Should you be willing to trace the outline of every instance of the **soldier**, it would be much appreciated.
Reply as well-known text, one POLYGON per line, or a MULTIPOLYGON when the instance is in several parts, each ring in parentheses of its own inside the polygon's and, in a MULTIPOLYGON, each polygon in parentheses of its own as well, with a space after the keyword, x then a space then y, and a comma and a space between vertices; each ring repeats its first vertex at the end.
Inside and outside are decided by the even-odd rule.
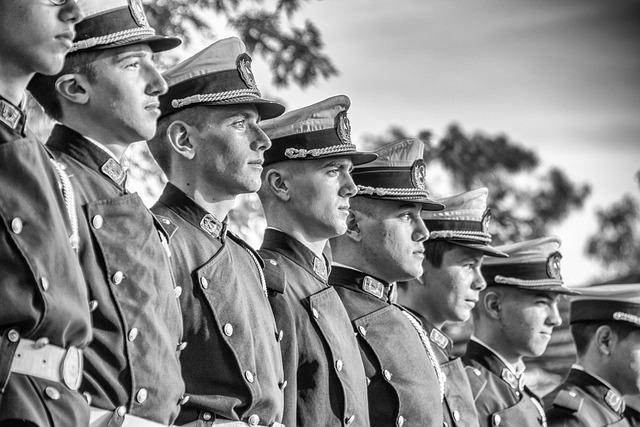
POLYGON ((48 114, 61 123, 54 128, 47 144, 68 174, 75 190, 79 232, 75 241, 88 287, 95 339, 85 353, 85 372, 82 389, 91 406, 92 425, 168 425, 177 416, 184 388, 178 359, 182 332, 180 311, 165 245, 169 235, 163 230, 137 194, 128 192, 125 187, 126 173, 119 161, 130 143, 152 137, 160 111, 158 97, 168 89, 152 60, 152 54, 178 46, 180 39, 160 36, 148 25, 140 0, 88 0, 83 3, 87 17, 77 28, 77 35, 63 70, 55 77, 35 76, 29 88, 48 114))
POLYGON ((424 143, 417 139, 407 139, 384 146, 377 151, 378 159, 372 163, 356 167, 353 173, 354 180, 358 187, 358 195, 351 202, 346 234, 331 240, 335 258, 329 281, 335 288, 346 308, 359 344, 367 378, 371 426, 443 426, 442 400, 445 378, 438 365, 434 351, 420 321, 408 310, 392 302, 394 282, 419 277, 423 271, 424 250, 423 243, 428 237, 428 231, 420 217, 421 210, 440 210, 444 206, 429 199, 425 178, 426 166, 423 159, 424 143))
POLYGON ((59 177, 66 176, 62 170, 55 170, 44 147, 26 128, 26 105, 25 90, 29 81, 36 72, 50 74, 59 73, 74 36, 74 25, 83 18, 76 1, 2 0, 0 6, 0 293, 0 426, 67 426, 86 425, 90 419, 87 404, 77 390, 82 374, 82 350, 92 338, 86 288, 77 258, 69 242, 74 214, 65 208, 65 198, 72 197, 71 188, 59 177))
POLYGON ((469 319, 473 308, 486 284, 480 269, 483 256, 502 257, 507 255, 490 246, 491 236, 488 232, 489 212, 486 206, 488 193, 486 187, 438 200, 447 207, 442 211, 424 211, 421 216, 430 232, 430 238, 424 242, 425 250, 424 273, 421 278, 398 288, 398 302, 423 316, 422 320, 438 359, 441 368, 447 379, 445 386, 444 413, 446 426, 478 426, 477 414, 468 379, 461 359, 451 357, 452 342, 441 330, 446 322, 463 322, 469 319))
POLYGON ((267 283, 274 295, 271 301, 279 327, 283 330, 282 343, 285 372, 288 384, 285 390, 285 424, 292 426, 368 426, 365 373, 347 314, 336 292, 327 282, 331 257, 325 249, 329 238, 344 233, 350 198, 356 194, 356 188, 350 176, 351 166, 376 159, 374 154, 357 152, 350 139, 350 126, 346 114, 351 102, 346 96, 336 96, 306 107, 292 111, 276 119, 266 121, 261 124, 274 146, 266 152, 262 186, 259 193, 263 205, 268 226, 260 253, 266 260, 267 283))
POLYGON ((180 356, 189 399, 177 422, 201 426, 218 424, 275 426, 282 422, 284 377, 275 321, 268 302, 260 257, 247 243, 227 230, 227 216, 238 194, 254 192, 260 187, 264 153, 270 146, 270 141, 258 126, 259 119, 279 116, 284 110, 283 105, 262 99, 251 71, 251 59, 239 38, 229 38, 218 41, 164 73, 170 88, 161 98, 162 116, 156 136, 149 144, 153 154, 170 180, 153 210, 174 232, 172 243, 174 271, 182 289, 180 300, 183 311, 185 339, 189 344, 180 356))
POLYGON ((626 408, 622 396, 640 393, 640 285, 602 285, 581 289, 582 295, 573 299, 570 305, 570 316, 571 332, 577 349, 577 362, 573 365, 564 382, 544 398, 549 426, 633 426, 638 424, 638 411, 626 408))
POLYGON ((538 357, 544 352, 550 340, 553 329, 562 323, 556 304, 560 294, 570 294, 574 292, 564 287, 560 272, 560 239, 553 237, 542 238, 496 247, 498 251, 508 254, 510 258, 488 258, 482 266, 482 273, 487 282, 487 288, 481 292, 479 301, 473 311, 474 331, 463 358, 478 412, 480 426, 547 426, 546 419, 541 401, 524 383, 524 369, 523 357, 538 357))

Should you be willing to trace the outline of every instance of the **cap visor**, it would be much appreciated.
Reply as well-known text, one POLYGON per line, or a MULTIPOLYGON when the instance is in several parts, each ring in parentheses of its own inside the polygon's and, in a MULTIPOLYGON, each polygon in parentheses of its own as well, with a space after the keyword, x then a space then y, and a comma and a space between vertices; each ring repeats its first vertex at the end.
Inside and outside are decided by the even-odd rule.
POLYGON ((342 157, 346 157, 351 159, 353 165, 360 165, 372 162, 378 158, 377 154, 370 152, 366 152, 353 151, 349 152, 335 153, 321 156, 304 158, 298 160, 309 160, 327 158, 342 157))
POLYGON ((358 195, 358 197, 364 197, 374 199, 396 201, 405 201, 411 203, 418 203, 422 205, 422 210, 437 211, 442 211, 445 207, 444 205, 428 198, 416 198, 397 196, 398 197, 388 196, 380 196, 374 195, 364 194, 362 195, 358 195))
MULTIPOLYGON (((548 292, 567 295, 581 295, 580 291, 576 291, 566 287, 557 285, 537 285, 532 287, 520 286, 515 286, 514 287, 525 290, 533 291, 548 292)), ((514 285, 505 285, 508 286, 512 286, 514 285)))
POLYGON ((495 257, 508 258, 509 255, 492 247, 492 246, 480 243, 475 243, 445 239, 448 242, 455 245, 471 249, 481 252, 485 255, 495 257))

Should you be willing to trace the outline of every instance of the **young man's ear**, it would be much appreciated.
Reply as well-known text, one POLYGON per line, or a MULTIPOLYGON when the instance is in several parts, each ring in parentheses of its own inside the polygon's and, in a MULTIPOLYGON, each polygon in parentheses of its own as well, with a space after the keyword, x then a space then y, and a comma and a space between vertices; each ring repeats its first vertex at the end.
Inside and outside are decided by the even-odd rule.
POLYGON ((351 239, 358 242, 362 240, 362 234, 360 229, 359 222, 361 216, 360 212, 350 209, 348 215, 346 222, 347 228, 345 235, 351 239))
POLYGON ((500 295, 496 292, 492 291, 486 291, 480 303, 483 305, 482 308, 489 317, 493 319, 497 320, 501 318, 501 314, 502 304, 500 295))
POLYGON ((274 169, 276 168, 266 171, 263 181, 266 185, 270 192, 275 195, 278 199, 285 202, 291 199, 290 189, 287 183, 287 171, 283 169, 274 169))
POLYGON ((170 143, 173 150, 188 160, 192 160, 195 156, 196 151, 190 138, 194 128, 179 119, 169 124, 166 130, 166 136, 170 143))
POLYGON ((58 94, 66 100, 72 103, 83 105, 89 101, 89 94, 87 90, 87 86, 88 82, 85 76, 78 74, 65 74, 57 78, 55 83, 55 87, 58 94))
POLYGON ((599 352, 603 355, 609 356, 612 352, 613 346, 614 348, 617 341, 617 336, 610 326, 606 325, 601 325, 603 326, 598 327, 594 335, 594 344, 597 348, 599 352))

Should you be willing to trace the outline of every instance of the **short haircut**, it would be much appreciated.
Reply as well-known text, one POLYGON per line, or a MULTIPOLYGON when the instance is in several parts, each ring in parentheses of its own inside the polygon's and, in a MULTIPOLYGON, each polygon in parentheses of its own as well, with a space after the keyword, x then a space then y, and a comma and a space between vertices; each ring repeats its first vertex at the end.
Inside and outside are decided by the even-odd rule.
POLYGON ((639 329, 638 327, 625 322, 611 321, 579 321, 571 324, 571 334, 572 334, 578 356, 582 356, 586 353, 587 349, 597 330, 601 326, 609 326, 617 336, 619 340, 623 340, 632 332, 639 329))
POLYGON ((92 63, 104 52, 99 50, 97 51, 84 51, 74 52, 67 55, 65 61, 62 71, 54 76, 46 76, 38 73, 34 76, 29 84, 28 89, 36 100, 43 108, 46 114, 56 121, 61 121, 63 113, 62 108, 55 85, 56 82, 59 77, 66 74, 80 74, 85 76, 92 83, 97 80, 97 72, 92 63))
POLYGON ((192 107, 186 108, 160 118, 157 123, 157 128, 154 137, 149 140, 147 144, 151 153, 158 165, 171 181, 171 160, 174 153, 173 149, 166 135, 167 130, 170 124, 175 121, 182 121, 192 126, 201 131, 207 123, 207 116, 210 106, 198 105, 192 107))
POLYGON ((451 243, 444 239, 428 239, 424 242, 425 252, 425 258, 433 267, 437 268, 441 267, 443 261, 444 255, 447 251, 455 249, 457 246, 451 243))

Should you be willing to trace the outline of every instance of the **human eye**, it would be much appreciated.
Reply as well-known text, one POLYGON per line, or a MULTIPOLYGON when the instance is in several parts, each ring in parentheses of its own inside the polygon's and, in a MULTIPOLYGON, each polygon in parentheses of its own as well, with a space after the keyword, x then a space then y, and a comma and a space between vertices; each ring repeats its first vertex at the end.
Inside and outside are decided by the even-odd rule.
POLYGON ((127 69, 133 69, 135 70, 140 68, 141 64, 140 65, 140 60, 137 58, 133 59, 131 59, 125 62, 124 64, 124 68, 127 69))
POLYGON ((245 129, 246 125, 246 119, 244 118, 240 118, 233 120, 231 124, 234 127, 240 130, 241 130, 245 129))

